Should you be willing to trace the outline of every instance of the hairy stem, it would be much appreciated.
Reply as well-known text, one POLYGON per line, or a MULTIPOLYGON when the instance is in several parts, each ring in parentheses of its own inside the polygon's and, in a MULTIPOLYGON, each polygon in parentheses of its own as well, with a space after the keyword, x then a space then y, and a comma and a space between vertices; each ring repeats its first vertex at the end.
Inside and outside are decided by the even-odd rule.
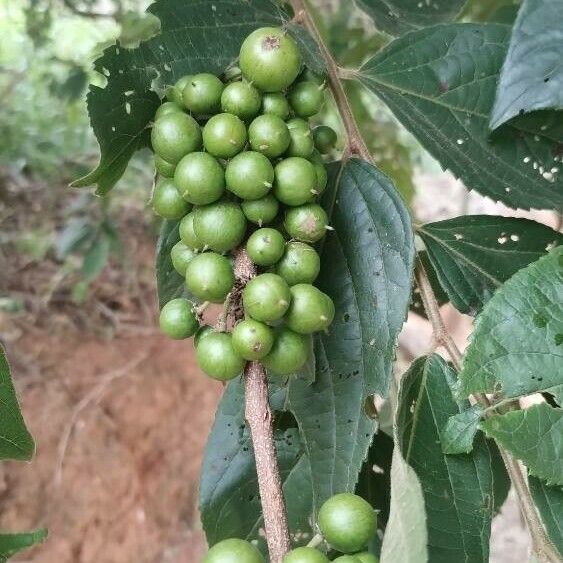
MULTIPOLYGON (((269 404, 267 379, 265 370, 259 362, 248 362, 244 370, 245 392, 245 417, 250 429, 254 453, 265 532, 271 563, 281 563, 283 558, 291 548, 286 511, 274 442, 272 412, 269 404)), ((235 259, 235 275, 238 283, 231 297, 234 302, 235 315, 241 316, 241 292, 245 284, 256 275, 256 269, 244 249, 238 249, 235 259)))

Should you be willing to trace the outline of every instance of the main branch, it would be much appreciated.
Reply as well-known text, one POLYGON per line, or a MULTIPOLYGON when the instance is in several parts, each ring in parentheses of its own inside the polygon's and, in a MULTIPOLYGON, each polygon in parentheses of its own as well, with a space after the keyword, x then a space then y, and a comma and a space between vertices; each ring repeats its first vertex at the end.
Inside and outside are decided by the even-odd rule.
MULTIPOLYGON (((283 558, 291 548, 287 518, 274 441, 272 412, 269 404, 267 379, 265 370, 259 362, 248 362, 244 370, 245 390, 245 417, 250 429, 254 453, 266 538, 271 563, 281 563, 283 558)), ((237 284, 232 297, 234 314, 238 319, 242 315, 241 292, 248 281, 256 275, 256 269, 244 249, 238 249, 235 259, 235 273, 237 284)))

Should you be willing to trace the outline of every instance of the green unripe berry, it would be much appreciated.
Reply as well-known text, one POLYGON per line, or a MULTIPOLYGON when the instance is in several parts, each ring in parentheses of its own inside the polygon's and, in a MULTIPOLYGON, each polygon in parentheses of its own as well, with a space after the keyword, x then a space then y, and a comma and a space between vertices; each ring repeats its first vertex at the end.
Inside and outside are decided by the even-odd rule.
POLYGON ((221 97, 224 87, 224 85, 218 77, 209 73, 202 73, 193 76, 186 84, 182 92, 182 97, 185 107, 193 113, 198 114, 211 114, 216 112, 220 109, 221 97))
POLYGON ((272 159, 282 155, 288 148, 291 140, 288 128, 285 122, 280 118, 275 115, 269 114, 257 116, 250 124, 248 132, 249 140, 252 150, 259 152, 272 159))
POLYGON ((192 152, 181 159, 176 168, 174 176, 174 181, 180 192, 185 200, 196 205, 205 205, 216 201, 223 195, 225 188, 225 176, 223 168, 216 158, 205 152, 192 152))
POLYGON ((276 198, 273 195, 269 194, 264 197, 257 200, 248 201, 244 201, 241 203, 241 207, 247 219, 251 222, 261 226, 269 223, 274 220, 278 213, 279 209, 279 204, 276 198))
POLYGON ((162 117, 171 113, 180 112, 178 113, 183 113, 183 108, 178 104, 174 102, 168 101, 159 106, 159 107, 155 113, 154 121, 155 121, 162 117))
POLYGON ((377 516, 372 506, 364 499, 351 493, 342 493, 329 498, 322 506, 318 515, 318 522, 321 533, 327 542, 335 549, 344 553, 356 553, 365 547, 376 532, 377 516))
POLYGON ((316 73, 306 66, 298 78, 298 81, 308 81, 313 82, 320 86, 325 84, 326 80, 324 76, 316 73))
POLYGON ((227 539, 215 544, 208 552, 204 558, 202 563, 264 563, 264 558, 256 547, 246 541, 239 539, 227 539))
POLYGON ((281 259, 276 265, 275 272, 286 280, 287 284, 291 286, 302 283, 307 284, 312 284, 317 277, 320 271, 320 258, 317 252, 310 245, 296 241, 291 241, 286 244, 285 251, 281 259))
POLYGON ((329 563, 329 559, 324 554, 318 550, 310 547, 299 547, 289 552, 284 558, 282 563, 329 563))
POLYGON ((257 89, 249 83, 242 81, 233 82, 225 87, 221 97, 221 107, 224 112, 235 115, 244 121, 251 119, 258 115, 262 102, 261 96, 257 89))
POLYGON ((234 351, 231 334, 222 332, 214 332, 199 340, 196 350, 196 357, 198 365, 206 375, 216 380, 225 381, 232 379, 242 372, 245 362, 243 358, 234 351))
POLYGON ((239 63, 241 70, 246 79, 264 92, 276 92, 284 89, 294 81, 301 69, 301 56, 297 44, 285 31, 279 28, 260 28, 251 33, 243 42, 240 52, 239 63))
POLYGON ((164 218, 169 219, 176 219, 184 216, 189 210, 190 206, 181 196, 177 188, 171 180, 167 178, 163 178, 158 180, 155 186, 152 198, 152 206, 155 213, 164 218))
POLYGON ((172 248, 170 252, 172 264, 174 268, 181 276, 185 276, 187 266, 190 261, 196 256, 196 252, 192 249, 187 246, 181 241, 178 241, 172 248))
POLYGON ((308 118, 319 112, 324 100, 324 96, 323 87, 311 81, 303 81, 295 84, 291 89, 288 96, 290 105, 297 116, 304 118, 308 118))
POLYGON ((318 125, 313 131, 313 135, 314 143, 316 148, 320 153, 325 154, 329 152, 333 149, 336 144, 337 140, 337 136, 336 132, 332 128, 325 125, 318 125))
POLYGON ((338 557, 332 561, 338 563, 361 563, 360 559, 354 555, 345 555, 338 557))
POLYGON ((272 329, 266 325, 258 321, 251 319, 247 319, 238 323, 234 328, 232 332, 232 340, 234 349, 240 356, 246 360, 253 361, 260 360, 269 353, 273 345, 274 339, 274 335, 272 329))
POLYGON ((217 252, 225 252, 234 248, 242 242, 246 231, 246 219, 239 205, 233 202, 226 202, 222 201, 205 206, 199 207, 195 209, 194 214, 193 226, 196 237, 206 247, 217 252))
POLYGON ((297 117, 295 117, 287 121, 287 123, 288 129, 292 130, 290 129, 305 131, 310 131, 309 124, 307 120, 297 117))
POLYGON ((219 158, 227 159, 232 157, 239 153, 245 146, 247 139, 247 133, 245 125, 237 116, 227 113, 220 113, 210 118, 203 130, 203 143, 206 150, 211 154, 219 158))
POLYGON ((184 113, 176 112, 172 112, 162 117, 155 122, 151 132, 151 138, 152 146, 156 154, 171 164, 177 164, 183 156, 200 148, 202 141, 202 134, 198 123, 190 116, 184 113))
POLYGON ((310 349, 310 337, 298 334, 285 327, 281 327, 275 330, 274 344, 269 354, 262 359, 262 363, 271 374, 280 376, 293 374, 303 367, 309 357, 310 349))
POLYGON ((172 339, 184 339, 194 335, 199 326, 198 320, 193 310, 193 304, 185 298, 178 298, 172 300, 165 304, 161 311, 159 320, 161 330, 172 339))
POLYGON ((287 210, 284 224, 287 232, 292 238, 303 242, 314 243, 321 239, 325 234, 328 224, 328 218, 324 209, 317 204, 310 203, 287 210))
POLYGON ((178 80, 174 85, 170 86, 166 89, 166 97, 168 101, 173 102, 178 106, 183 107, 183 99, 182 94, 185 87, 191 79, 193 77, 190 75, 185 75, 178 80))
POLYGON ((294 156, 306 158, 310 157, 314 149, 314 144, 310 129, 309 128, 307 123, 300 119, 296 118, 289 121, 287 124, 290 134, 291 141, 286 154, 289 156, 294 156))
POLYGON ((225 177, 227 189, 239 197, 246 200, 253 200, 262 198, 270 191, 274 178, 274 170, 272 165, 268 158, 259 152, 249 151, 245 151, 235 156, 227 165, 225 172, 225 177))
POLYGON ((261 228, 254 232, 248 239, 246 246, 246 250, 251 260, 256 264, 260 266, 270 266, 278 262, 284 253, 285 247, 285 241, 282 234, 278 230, 271 228, 261 228))
POLYGON ((161 157, 157 154, 154 154, 154 160, 155 168, 159 175, 166 178, 173 178, 176 166, 176 165, 168 162, 161 157))
POLYGON ((196 332, 194 336, 194 345, 197 349, 197 347, 200 341, 209 335, 215 333, 214 328, 208 325, 202 325, 196 332))
POLYGON ((196 234, 195 234, 193 222, 194 222, 194 212, 192 212, 183 217, 179 224, 179 232, 181 241, 188 247, 192 249, 197 251, 202 250, 204 246, 202 242, 198 239, 196 234))
POLYGON ((314 167, 312 163, 305 159, 300 157, 288 157, 278 163, 275 167, 274 193, 278 200, 287 205, 294 206, 301 205, 313 199, 316 193, 317 175, 314 167))
POLYGON ((333 321, 335 312, 333 303, 330 297, 312 285, 310 284, 297 284, 291 287, 292 300, 286 315, 285 320, 288 327, 292 330, 301 334, 309 334, 326 329, 333 321))
POLYGON ((186 270, 186 286, 189 292, 199 299, 216 303, 222 303, 234 285, 235 279, 231 263, 227 258, 211 251, 195 256, 188 264, 186 270))
POLYGON ((317 182, 316 186, 317 196, 323 193, 326 188, 328 180, 328 174, 323 160, 321 155, 317 151, 313 151, 313 152, 309 160, 312 162, 316 172, 317 178, 317 182))
POLYGON ((265 93, 262 98, 262 114, 271 114, 276 116, 285 121, 288 117, 290 111, 289 104, 283 93, 279 92, 274 92, 270 93, 265 93))
POLYGON ((289 306, 291 296, 289 287, 283 278, 275 274, 270 273, 266 273, 258 276, 249 281, 243 292, 243 304, 246 314, 256 320, 264 322, 270 322, 275 321, 283 317, 289 306))
POLYGON ((357 553, 353 556, 356 557, 360 562, 361 563, 379 563, 379 558, 374 555, 368 552, 360 552, 362 553, 357 553))

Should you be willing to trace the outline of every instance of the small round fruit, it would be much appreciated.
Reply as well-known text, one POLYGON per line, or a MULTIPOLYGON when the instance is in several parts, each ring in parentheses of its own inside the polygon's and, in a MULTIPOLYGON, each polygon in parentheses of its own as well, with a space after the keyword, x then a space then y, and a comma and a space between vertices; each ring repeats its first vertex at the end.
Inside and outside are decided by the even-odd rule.
POLYGON ((331 298, 317 288, 310 284, 297 284, 291 287, 292 300, 289 308, 286 314, 285 320, 288 327, 292 330, 301 334, 309 334, 326 329, 333 322, 335 312, 333 303, 331 298))
POLYGON ((250 144, 253 150, 259 152, 272 159, 282 155, 288 149, 291 139, 287 124, 280 118, 275 115, 269 114, 259 116, 253 120, 249 127, 248 134, 250 144))
POLYGON ((376 532, 377 515, 371 505, 364 499, 351 493, 342 493, 329 498, 322 506, 319 512, 318 519, 319 528, 325 540, 335 549, 344 553, 356 553, 365 547, 376 532))
POLYGON ((227 539, 216 544, 209 550, 204 558, 202 563, 264 563, 264 559, 258 549, 249 542, 239 539, 227 539))
POLYGON ((181 276, 185 276, 187 266, 190 261, 196 256, 196 252, 192 249, 187 246, 181 241, 178 241, 172 248, 170 252, 171 260, 174 268, 181 276))
POLYGON ((271 93, 265 93, 262 98, 262 113, 275 115, 285 121, 288 117, 290 111, 289 104, 283 93, 279 92, 273 92, 271 93))
POLYGON ((161 157, 157 154, 155 154, 154 159, 155 168, 158 173, 162 176, 166 178, 173 178, 176 166, 176 165, 168 162, 161 157))
POLYGON ((329 152, 333 149, 336 143, 337 139, 337 135, 335 131, 331 127, 324 125, 318 125, 313 131, 313 135, 314 143, 316 148, 320 153, 325 154, 329 152))
POLYGON ((246 200, 254 200, 264 197, 271 189, 274 178, 274 170, 272 165, 268 158, 259 152, 249 151, 245 151, 235 156, 227 165, 225 172, 225 177, 227 189, 239 197, 246 200))
POLYGON ((360 559, 355 555, 345 555, 338 557, 332 561, 338 563, 361 563, 360 559))
POLYGON ((195 233, 193 224, 194 218, 194 212, 192 212, 183 217, 179 224, 179 232, 181 241, 187 246, 192 249, 197 251, 202 250, 204 246, 202 242, 198 239, 195 233))
POLYGON ((282 90, 294 82, 301 69, 301 56, 297 44, 285 31, 279 28, 266 27, 255 30, 245 39, 241 47, 239 61, 240 68, 245 78, 261 90, 265 92, 274 92, 282 90))
POLYGON ((220 108, 222 91, 223 93, 224 86, 220 79, 215 75, 208 73, 203 73, 192 76, 185 86, 182 92, 182 97, 185 107, 193 113, 198 114, 209 114, 216 113, 220 108))
POLYGON ((238 323, 234 328, 232 332, 232 341, 234 349, 240 356, 246 360, 253 361, 260 360, 269 353, 273 345, 274 339, 273 329, 262 323, 249 318, 238 323))
POLYGON ((305 243, 295 241, 291 241, 286 244, 285 253, 276 265, 275 272, 286 280, 287 284, 291 286, 298 284, 310 284, 314 282, 320 271, 320 258, 315 249, 305 243))
POLYGON ((284 558, 282 563, 329 563, 329 559, 324 554, 318 550, 310 547, 299 547, 289 552, 284 558))
POLYGON ((311 81, 303 81, 295 84, 291 89, 288 96, 290 105, 296 115, 303 118, 308 118, 318 113, 324 100, 324 96, 323 87, 311 81))
POLYGON ((155 213, 164 218, 169 219, 177 219, 184 216, 188 212, 190 208, 189 204, 182 198, 177 188, 171 180, 167 178, 163 178, 158 180, 155 186, 152 198, 152 206, 155 213))
POLYGON ((175 183, 179 190, 185 200, 197 205, 205 205, 216 201, 223 195, 225 187, 225 174, 223 168, 216 158, 205 152, 192 152, 181 159, 176 168, 174 178, 175 183))
POLYGON ((290 134, 291 141, 286 154, 289 156, 294 156, 306 158, 310 157, 314 149, 314 144, 311 132, 306 122, 304 128, 299 122, 304 121, 298 118, 297 118, 289 121, 287 124, 290 134))
POLYGON ((323 160, 321 156, 317 151, 313 151, 313 152, 309 160, 313 163, 317 176, 317 183, 316 187, 317 195, 322 194, 326 188, 328 180, 328 174, 323 160))
POLYGON ((266 273, 258 276, 249 281, 243 292, 243 304, 245 312, 251 317, 256 320, 264 322, 270 322, 275 321, 283 317, 289 307, 291 295, 289 287, 283 278, 275 274, 270 273, 266 273))
POLYGON ((175 339, 184 339, 194 335, 199 326, 198 320, 193 310, 193 304, 185 298, 178 298, 172 300, 165 304, 161 311, 159 320, 161 330, 169 337, 175 339))
POLYGON ((222 201, 205 206, 199 207, 194 211, 193 227, 197 239, 207 247, 216 252, 225 252, 234 248, 241 243, 245 235, 247 223, 244 215, 238 203, 222 201))
POLYGON ((241 207, 247 219, 251 222, 260 226, 267 224, 274 220, 278 213, 279 209, 279 203, 273 195, 269 194, 259 200, 245 201, 241 202, 241 207))
POLYGON ((285 247, 285 241, 282 234, 278 230, 271 228, 261 228, 254 232, 248 239, 246 246, 246 250, 251 260, 256 264, 260 266, 270 266, 278 262, 284 253, 285 247))
POLYGON ((288 233, 292 238, 303 242, 314 243, 321 239, 325 234, 328 224, 328 218, 323 208, 317 204, 310 203, 295 208, 289 209, 286 214, 284 225, 288 233))
POLYGON ((234 285, 235 279, 232 267, 230 261, 225 257, 213 252, 208 252, 195 256, 188 264, 186 270, 186 286, 189 292, 198 298, 204 301, 209 301, 213 303, 222 303, 234 285))
POLYGON ((254 118, 260 111, 262 100, 261 96, 257 89, 249 83, 242 81, 237 81, 226 86, 221 97, 221 107, 223 111, 237 116, 244 121, 254 118))
POLYGON ((183 156, 200 148, 202 141, 202 134, 198 123, 190 116, 184 113, 176 112, 172 112, 160 118, 154 125, 151 132, 151 140, 153 149, 158 155, 171 164, 177 164, 183 156))
POLYGON ((354 554, 354 557, 359 560, 360 563, 379 563, 379 558, 374 555, 366 551, 367 552, 363 552, 354 554))
POLYGON ((203 143, 207 151, 211 154, 219 158, 229 159, 239 153, 245 146, 247 139, 247 133, 245 125, 237 116, 227 113, 220 113, 210 118, 203 130, 203 143))
POLYGON ((317 183, 317 175, 313 164, 309 161, 300 157, 288 157, 278 163, 275 167, 274 193, 278 200, 287 205, 294 206, 301 205, 312 200, 315 195, 315 190, 317 183))
POLYGON ((200 340, 196 350, 196 356, 199 367, 211 378, 222 381, 227 381, 235 377, 243 371, 245 361, 240 355, 236 353, 233 347, 231 334, 222 332, 216 332, 211 334, 200 340))
POLYGON ((164 116, 171 113, 178 112, 183 113, 182 107, 178 104, 174 102, 169 101, 164 103, 159 107, 155 113, 155 118, 154 116, 155 121, 164 116))
POLYGON ((183 90, 188 83, 192 77, 191 75, 185 75, 178 80, 174 85, 170 86, 166 89, 166 98, 170 101, 175 103, 179 106, 183 107, 183 100, 182 96, 183 90))
POLYGON ((281 327, 275 330, 274 344, 269 354, 262 359, 262 363, 270 373, 280 376, 294 374, 305 364, 308 358, 310 350, 310 337, 298 334, 285 327, 281 327))
POLYGON ((200 341, 209 335, 215 332, 212 326, 206 325, 202 325, 196 332, 194 336, 194 345, 197 349, 197 347, 200 341))

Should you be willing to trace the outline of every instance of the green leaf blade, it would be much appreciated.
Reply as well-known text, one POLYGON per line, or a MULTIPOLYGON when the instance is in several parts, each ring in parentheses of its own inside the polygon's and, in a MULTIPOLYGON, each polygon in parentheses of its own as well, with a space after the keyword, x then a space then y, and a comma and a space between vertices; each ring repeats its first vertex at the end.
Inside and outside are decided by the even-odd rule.
POLYGON ((532 476, 528 476, 528 480, 530 491, 550 539, 563 556, 563 488, 556 486, 549 486, 543 481, 532 476))
POLYGON ((0 534, 0 563, 4 563, 12 556, 25 549, 42 542, 45 540, 48 534, 46 529, 40 529, 30 532, 7 534, 0 534))
POLYGON ((187 291, 185 285, 185 280, 175 269, 173 265, 170 253, 173 246, 180 240, 179 229, 179 220, 164 220, 161 226, 156 251, 156 267, 157 289, 160 309, 169 301, 173 299, 184 295, 187 291))
POLYGON ((478 405, 476 405, 449 418, 441 433, 442 451, 447 454, 455 454, 468 453, 472 450, 474 438, 479 428, 480 419, 484 409, 478 405))

